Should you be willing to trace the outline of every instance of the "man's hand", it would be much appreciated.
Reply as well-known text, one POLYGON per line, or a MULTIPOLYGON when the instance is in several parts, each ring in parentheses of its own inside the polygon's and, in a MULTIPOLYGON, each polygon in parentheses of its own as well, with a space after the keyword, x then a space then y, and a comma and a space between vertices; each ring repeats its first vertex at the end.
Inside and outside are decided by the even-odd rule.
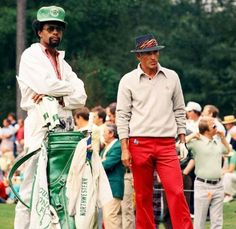
POLYGON ((125 139, 121 139, 121 148, 122 152, 121 159, 124 166, 130 168, 131 166, 131 156, 128 145, 129 145, 129 143, 128 138, 123 138, 125 139))
POLYGON ((186 143, 181 142, 180 144, 179 142, 179 148, 180 156, 180 160, 184 160, 187 156, 188 154, 188 150, 185 144, 186 143))
POLYGON ((122 154, 121 159, 124 166, 130 168, 131 166, 131 155, 128 149, 124 149, 126 150, 122 150, 122 154))
POLYGON ((217 130, 216 135, 218 135, 222 140, 225 136, 223 131, 222 131, 217 130))
POLYGON ((43 94, 39 94, 35 93, 32 97, 32 98, 34 102, 34 103, 39 104, 39 102, 41 102, 43 97, 45 96, 43 94))

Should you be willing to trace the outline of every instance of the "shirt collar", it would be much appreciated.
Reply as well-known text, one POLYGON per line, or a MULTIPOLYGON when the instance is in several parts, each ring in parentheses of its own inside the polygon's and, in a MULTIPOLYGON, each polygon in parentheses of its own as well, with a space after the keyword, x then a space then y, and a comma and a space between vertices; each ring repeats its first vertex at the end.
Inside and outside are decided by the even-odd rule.
POLYGON ((212 142, 216 144, 217 144, 215 140, 214 139, 210 139, 205 136, 200 134, 200 139, 206 143, 208 143, 208 144, 212 142))
MULTIPOLYGON (((40 43, 39 42, 40 46, 44 52, 48 55, 50 55, 49 51, 48 50, 45 46, 40 43)), ((60 51, 55 50, 56 52, 56 56, 58 57, 60 53, 58 52, 60 51)))
MULTIPOLYGON (((141 77, 146 75, 141 68, 140 62, 137 67, 137 73, 139 82, 141 78, 141 77)), ((167 79, 168 76, 165 71, 165 70, 158 62, 158 70, 156 74, 156 77, 159 73, 163 73, 163 74, 167 79)))

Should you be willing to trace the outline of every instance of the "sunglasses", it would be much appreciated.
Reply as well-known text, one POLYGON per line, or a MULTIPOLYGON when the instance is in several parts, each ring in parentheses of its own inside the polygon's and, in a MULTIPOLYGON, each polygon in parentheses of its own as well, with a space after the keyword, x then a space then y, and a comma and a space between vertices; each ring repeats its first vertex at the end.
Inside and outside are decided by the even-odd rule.
POLYGON ((63 32, 64 31, 64 27, 62 26, 53 25, 49 25, 45 28, 42 29, 45 30, 49 33, 51 33, 55 30, 58 32, 63 32))

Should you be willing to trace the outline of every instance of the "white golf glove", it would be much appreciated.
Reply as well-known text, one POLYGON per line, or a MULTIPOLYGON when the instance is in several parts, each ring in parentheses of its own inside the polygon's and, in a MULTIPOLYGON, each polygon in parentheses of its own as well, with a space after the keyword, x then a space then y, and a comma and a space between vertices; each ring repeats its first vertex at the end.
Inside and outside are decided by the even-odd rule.
POLYGON ((188 150, 185 143, 179 143, 179 148, 180 156, 180 160, 184 160, 187 156, 188 154, 188 150))

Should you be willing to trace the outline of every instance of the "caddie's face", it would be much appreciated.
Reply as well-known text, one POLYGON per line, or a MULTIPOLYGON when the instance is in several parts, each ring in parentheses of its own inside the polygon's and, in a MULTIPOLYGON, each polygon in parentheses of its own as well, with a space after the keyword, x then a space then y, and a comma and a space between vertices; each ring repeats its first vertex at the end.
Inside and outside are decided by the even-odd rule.
POLYGON ((138 54, 137 57, 141 64, 141 66, 145 73, 146 68, 148 70, 156 70, 157 68, 159 57, 159 51, 150 51, 152 52, 148 52, 140 53, 138 54))
POLYGON ((44 25, 42 31, 38 31, 38 34, 40 38, 40 43, 42 43, 45 47, 49 47, 53 48, 58 47, 61 41, 64 29, 65 28, 61 25, 56 23, 47 23, 45 24, 44 25))

